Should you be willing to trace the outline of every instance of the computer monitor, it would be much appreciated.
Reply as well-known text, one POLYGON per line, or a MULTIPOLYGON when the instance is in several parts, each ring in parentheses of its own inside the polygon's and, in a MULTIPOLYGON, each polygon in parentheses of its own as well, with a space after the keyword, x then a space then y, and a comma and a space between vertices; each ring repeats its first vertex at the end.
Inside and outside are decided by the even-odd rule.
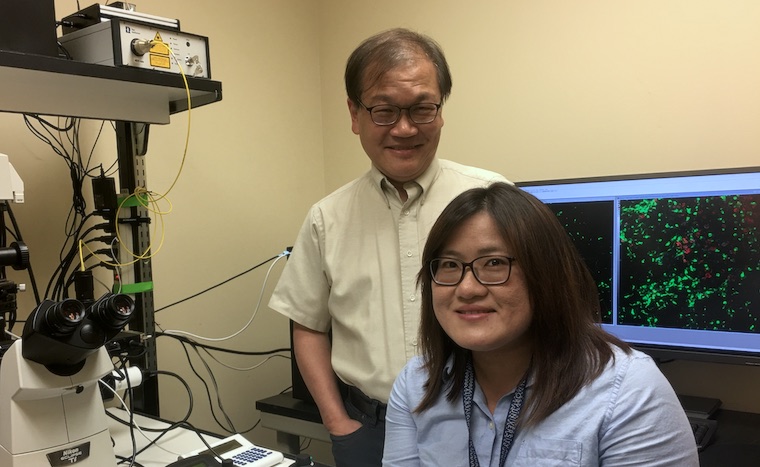
POLYGON ((600 294, 603 328, 660 360, 685 359, 738 364, 760 365, 760 167, 526 182, 516 184, 549 205, 567 230, 596 279, 600 294))

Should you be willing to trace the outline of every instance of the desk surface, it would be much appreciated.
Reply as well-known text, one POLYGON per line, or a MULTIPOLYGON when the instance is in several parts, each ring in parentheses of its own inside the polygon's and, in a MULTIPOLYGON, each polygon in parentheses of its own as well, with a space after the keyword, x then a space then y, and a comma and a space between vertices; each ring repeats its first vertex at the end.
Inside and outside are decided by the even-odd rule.
POLYGON ((719 422, 713 441, 700 455, 701 467, 721 467, 725 466, 740 467, 755 467, 760 465, 760 414, 749 413, 726 410, 718 410, 715 419, 719 422))
POLYGON ((283 452, 300 453, 301 437, 327 442, 331 441, 330 435, 324 427, 316 405, 293 398, 292 393, 285 393, 257 401, 256 408, 261 412, 261 426, 276 431, 277 439, 276 449, 283 452))
POLYGON ((260 411, 311 422, 318 423, 322 423, 321 417, 315 404, 307 402, 294 398, 291 392, 280 394, 256 401, 256 408, 260 411))
MULTIPOLYGON (((195 432, 187 429, 179 428, 171 431, 164 436, 153 446, 138 455, 137 460, 143 467, 163 467, 177 460, 180 454, 200 448, 204 446, 195 432)), ((109 430, 115 443, 114 452, 120 456, 132 456, 132 443, 129 427, 109 418, 109 430)), ((135 414, 134 419, 137 426, 141 428, 162 429, 170 426, 166 422, 135 414)), ((146 446, 150 440, 157 438, 161 433, 144 431, 144 434, 135 429, 135 438, 138 451, 146 446)), ((107 411, 128 422, 128 414, 123 410, 111 408, 107 411)), ((295 462, 291 459, 287 459, 275 467, 285 467, 290 466, 295 462)), ((204 435, 205 439, 210 442, 216 441, 221 438, 213 435, 204 435)))

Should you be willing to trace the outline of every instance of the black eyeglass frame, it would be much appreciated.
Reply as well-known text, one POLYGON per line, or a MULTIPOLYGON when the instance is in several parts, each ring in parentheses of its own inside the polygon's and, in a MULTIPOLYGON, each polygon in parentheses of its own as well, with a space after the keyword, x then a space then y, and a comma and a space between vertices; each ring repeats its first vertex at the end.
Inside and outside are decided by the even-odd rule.
POLYGON ((370 107, 366 106, 362 101, 358 100, 359 104, 366 110, 367 110, 373 123, 379 126, 388 126, 395 125, 401 118, 402 111, 406 110, 409 116, 409 119, 414 123, 419 125, 432 123, 437 117, 442 106, 442 102, 438 103, 430 103, 426 102, 414 104, 408 107, 401 107, 390 104, 381 104, 370 107), (372 110, 379 107, 387 107, 397 109, 397 113, 396 117, 392 122, 384 123, 378 123, 375 119, 372 110), (412 109, 419 106, 423 106, 426 105, 430 105, 435 106, 436 110, 431 120, 420 122, 415 120, 412 114, 412 109))
POLYGON ((467 267, 469 267, 477 281, 483 286, 500 285, 506 283, 511 276, 513 262, 518 258, 498 255, 486 255, 474 259, 468 263, 455 258, 443 257, 438 257, 431 260, 428 265, 429 270, 432 282, 440 286, 457 286, 462 282, 465 276, 467 267), (497 258, 507 260, 508 266, 508 273, 506 278, 501 281, 482 281, 473 265, 478 261, 486 258, 497 258), (435 279, 437 267, 435 267, 436 263, 443 260, 452 261, 461 264, 461 274, 459 280, 454 283, 443 283, 439 282, 435 279))

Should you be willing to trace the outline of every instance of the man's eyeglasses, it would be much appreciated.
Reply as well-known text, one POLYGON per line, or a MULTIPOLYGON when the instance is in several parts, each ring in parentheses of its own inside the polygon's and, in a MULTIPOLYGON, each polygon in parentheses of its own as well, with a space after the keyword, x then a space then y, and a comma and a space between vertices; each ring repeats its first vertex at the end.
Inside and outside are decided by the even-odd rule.
POLYGON ((511 274, 512 262, 515 261, 515 257, 498 256, 483 256, 466 263, 457 259, 449 258, 436 258, 429 262, 429 266, 432 279, 436 284, 446 286, 454 286, 459 284, 463 280, 466 267, 470 267, 476 279, 480 283, 484 285, 499 285, 507 282, 511 274))
POLYGON ((382 126, 387 126, 395 124, 399 119, 402 111, 407 109, 410 120, 417 124, 426 124, 434 121, 442 104, 426 103, 421 103, 415 104, 409 107, 400 107, 393 105, 385 104, 368 107, 359 101, 360 105, 366 109, 370 114, 372 121, 376 124, 382 126))

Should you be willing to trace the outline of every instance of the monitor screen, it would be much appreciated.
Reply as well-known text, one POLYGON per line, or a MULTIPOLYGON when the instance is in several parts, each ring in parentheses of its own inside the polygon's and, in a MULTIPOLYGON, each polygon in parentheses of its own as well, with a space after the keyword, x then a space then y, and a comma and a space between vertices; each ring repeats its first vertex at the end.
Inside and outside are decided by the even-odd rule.
POLYGON ((760 365, 760 185, 760 167, 740 169, 525 182, 516 184, 548 204, 566 229, 597 281, 602 309, 602 326, 609 332, 660 359, 694 359, 718 362, 760 365))

